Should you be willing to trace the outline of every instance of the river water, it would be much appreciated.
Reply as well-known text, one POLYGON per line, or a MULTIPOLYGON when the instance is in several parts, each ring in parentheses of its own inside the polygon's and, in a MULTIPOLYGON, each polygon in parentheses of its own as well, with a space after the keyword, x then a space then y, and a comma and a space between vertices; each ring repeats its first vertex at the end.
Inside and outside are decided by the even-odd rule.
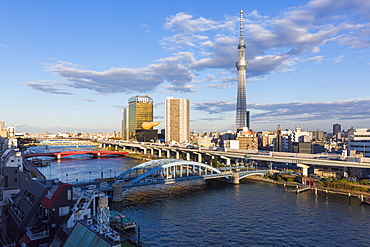
MULTIPOLYGON (((358 199, 352 198, 350 202, 346 196, 321 193, 317 196, 310 191, 297 194, 284 192, 284 186, 251 180, 243 180, 242 184, 238 185, 210 182, 192 182, 133 189, 126 194, 123 203, 110 204, 112 207, 135 219, 140 227, 141 240, 151 246, 370 246, 369 234, 370 226, 370 205, 362 205, 358 199)), ((51 161, 51 166, 40 169, 48 179, 58 177, 62 181, 85 180, 102 176, 107 177, 117 175, 142 161, 121 157, 115 158, 83 159, 64 159, 60 161, 51 161)))

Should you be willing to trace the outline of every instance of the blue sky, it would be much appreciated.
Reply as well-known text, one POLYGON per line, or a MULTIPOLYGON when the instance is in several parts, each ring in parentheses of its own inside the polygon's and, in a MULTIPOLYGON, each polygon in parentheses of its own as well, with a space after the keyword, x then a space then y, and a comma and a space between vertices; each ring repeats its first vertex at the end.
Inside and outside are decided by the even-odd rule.
POLYGON ((251 126, 254 131, 275 130, 278 122, 285 129, 300 125, 303 129, 331 131, 334 123, 342 124, 342 129, 370 127, 370 0, 258 1, 166 1, 113 1, 74 1, 26 1, 0 0, 0 77, 1 96, 0 121, 5 121, 7 126, 15 126, 18 132, 106 132, 121 131, 122 107, 126 107, 128 98, 135 95, 150 95, 155 101, 155 121, 163 121, 157 128, 164 128, 164 102, 166 97, 187 98, 191 101, 191 129, 199 132, 235 130, 235 118, 237 75, 236 67, 239 32, 239 10, 244 9, 244 33, 248 66, 247 72, 247 107, 251 112, 251 126))

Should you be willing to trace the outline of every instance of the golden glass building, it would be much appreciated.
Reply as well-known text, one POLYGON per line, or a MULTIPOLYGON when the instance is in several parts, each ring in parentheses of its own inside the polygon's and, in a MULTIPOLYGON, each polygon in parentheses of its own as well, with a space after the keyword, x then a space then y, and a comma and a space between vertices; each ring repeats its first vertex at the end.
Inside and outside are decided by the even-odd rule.
POLYGON ((128 126, 129 138, 134 140, 135 136, 135 130, 140 129, 142 129, 142 123, 145 122, 152 122, 153 120, 153 99, 147 95, 143 96, 134 96, 128 99, 129 106, 128 113, 128 126))

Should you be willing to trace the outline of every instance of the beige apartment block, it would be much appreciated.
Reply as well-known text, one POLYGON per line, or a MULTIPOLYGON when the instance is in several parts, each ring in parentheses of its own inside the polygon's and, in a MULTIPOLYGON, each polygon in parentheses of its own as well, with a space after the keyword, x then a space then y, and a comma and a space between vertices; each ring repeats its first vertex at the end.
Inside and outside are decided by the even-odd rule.
POLYGON ((167 97, 165 103, 165 119, 165 124, 166 126, 165 131, 165 141, 168 142, 187 143, 190 139, 190 101, 187 99, 177 99, 173 97, 167 97))

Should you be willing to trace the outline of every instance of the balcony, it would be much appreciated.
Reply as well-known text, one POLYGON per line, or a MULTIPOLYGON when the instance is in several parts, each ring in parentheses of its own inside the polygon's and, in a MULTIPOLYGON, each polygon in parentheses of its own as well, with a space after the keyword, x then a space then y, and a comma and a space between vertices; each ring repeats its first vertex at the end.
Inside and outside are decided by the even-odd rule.
POLYGON ((44 227, 40 228, 41 227, 33 226, 35 227, 31 227, 27 228, 27 234, 28 236, 32 241, 49 237, 49 231, 48 229, 44 227))

